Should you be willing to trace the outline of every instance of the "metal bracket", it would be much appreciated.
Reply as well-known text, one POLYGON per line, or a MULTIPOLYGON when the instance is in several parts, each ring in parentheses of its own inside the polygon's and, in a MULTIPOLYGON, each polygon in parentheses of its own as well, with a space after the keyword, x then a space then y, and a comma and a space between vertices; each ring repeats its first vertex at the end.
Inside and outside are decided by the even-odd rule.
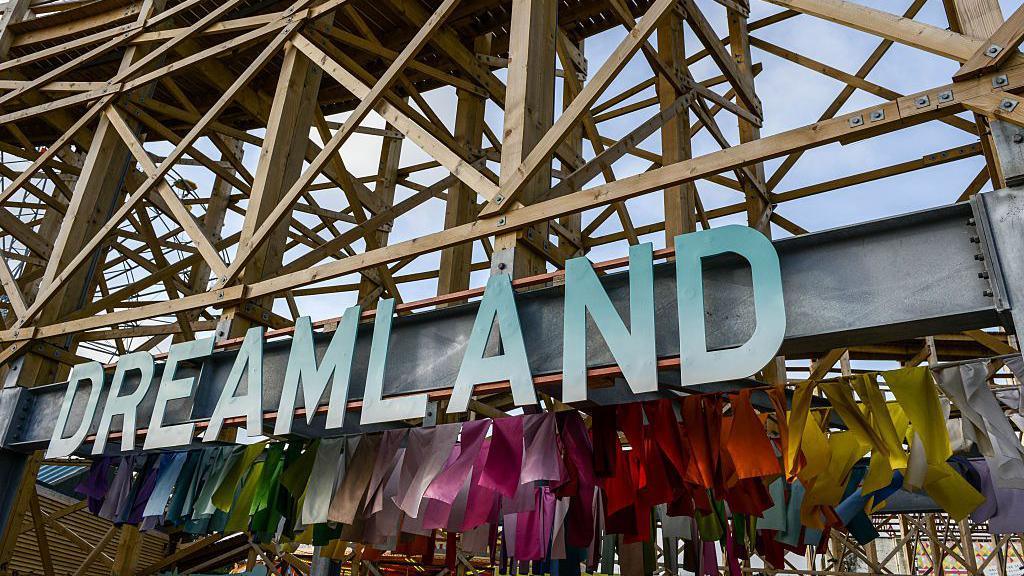
POLYGON ((973 215, 972 222, 967 224, 976 226, 982 258, 982 262, 986 271, 984 280, 986 280, 993 297, 996 310, 1001 314, 1009 310, 1011 306, 1004 279, 989 220, 990 216, 986 203, 987 196, 983 194, 976 194, 969 200, 973 215))
POLYGON ((21 428, 27 416, 25 407, 21 406, 24 387, 12 387, 0 389, 0 446, 8 445, 11 441, 20 435, 21 428))
POLYGON ((440 409, 440 403, 435 400, 427 402, 426 410, 422 424, 422 427, 429 428, 436 426, 437 423, 438 413, 440 409))

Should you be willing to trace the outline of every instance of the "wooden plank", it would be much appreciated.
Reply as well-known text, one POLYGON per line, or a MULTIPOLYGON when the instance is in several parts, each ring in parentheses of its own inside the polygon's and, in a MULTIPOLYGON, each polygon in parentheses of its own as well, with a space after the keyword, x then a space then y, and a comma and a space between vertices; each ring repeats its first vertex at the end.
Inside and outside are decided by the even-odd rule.
MULTIPOLYGON (((224 274, 227 268, 206 233, 198 224, 193 216, 165 181, 161 180, 156 186, 157 191, 163 201, 170 209, 173 216, 196 246, 206 263, 219 276, 224 274)), ((152 177, 156 174, 158 169, 144 149, 143 144, 139 141, 126 121, 116 107, 112 106, 105 111, 106 116, 143 169, 147 176, 152 177)))
POLYGON ((43 515, 40 509, 38 494, 33 491, 29 504, 33 527, 35 532, 38 550, 39 558, 43 567, 44 576, 54 576, 53 560, 51 556, 48 537, 43 520, 43 515))
MULTIPOLYGON (((282 196, 257 229, 249 236, 243 235, 243 242, 239 247, 239 251, 227 272, 221 279, 220 285, 225 285, 237 275, 255 249, 259 247, 288 211, 299 196, 312 182, 371 109, 390 106, 384 102, 379 102, 382 95, 389 89, 408 61, 414 58, 457 5, 459 0, 445 0, 435 13, 406 46, 372 88, 359 96, 360 102, 347 118, 342 128, 335 133, 299 178, 282 196)), ((455 161, 452 172, 464 174, 474 185, 494 185, 460 158, 454 159, 448 154, 449 162, 438 159, 443 165, 455 161)), ((333 76, 339 65, 324 52, 319 59, 311 55, 316 49, 308 45, 304 48, 299 46, 311 59, 333 76)), ((439 142, 432 142, 424 149, 429 153, 447 148, 439 142)), ((404 123, 395 127, 401 131, 409 124, 404 123)), ((350 85, 342 80, 343 85, 350 85)))
POLYGON ((966 61, 983 45, 984 41, 907 18, 844 0, 765 0, 770 3, 834 22, 850 28, 859 30, 960 62, 966 61))
MULTIPOLYGON (((876 47, 856 72, 855 76, 859 78, 866 78, 895 42, 884 38, 876 47)), ((786 157, 768 180, 766 184, 768 191, 773 190, 798 161, 802 153, 796 152, 786 157)), ((852 86, 846 85, 820 116, 819 121, 833 118, 853 95, 855 90, 852 86)), ((903 17, 912 19, 925 5, 926 0, 913 0, 910 6, 903 12, 903 17)), ((752 24, 748 29, 752 29, 752 24)))
MULTIPOLYGON (((236 79, 232 85, 214 104, 160 165, 156 173, 151 175, 118 207, 107 221, 88 242, 84 242, 76 246, 77 253, 58 274, 57 270, 60 258, 52 258, 47 268, 42 285, 45 287, 36 298, 33 304, 26 312, 25 321, 32 319, 48 301, 57 293, 61 283, 71 276, 103 241, 111 230, 115 228, 140 199, 161 179, 191 144, 204 130, 207 124, 214 118, 232 101, 234 94, 258 72, 280 48, 298 25, 298 21, 284 28, 277 36, 236 79)), ((67 245, 68 235, 75 225, 73 220, 65 218, 55 246, 60 245, 62 253, 67 245)), ((83 202, 81 194, 76 194, 79 203, 83 202)))
POLYGON ((1015 53, 1024 38, 1024 5, 1017 8, 1014 12, 974 53, 953 76, 953 81, 961 81, 992 72, 1008 61, 1015 53))
POLYGON ((105 555, 105 550, 114 537, 117 533, 117 527, 111 526, 99 543, 94 546, 89 554, 83 561, 72 576, 81 576, 86 573, 89 569, 97 560, 101 555, 105 555))
POLYGON ((139 569, 134 576, 150 576, 174 565, 181 560, 197 552, 206 548, 222 539, 222 535, 219 532, 206 536, 184 546, 179 547, 174 553, 170 554, 156 563, 139 569))
MULTIPOLYGON (((456 94, 457 100, 455 126, 455 136, 458 141, 469 149, 481 148, 485 122, 485 102, 482 96, 474 92, 466 90, 458 90, 456 94)), ((437 295, 461 291, 469 288, 472 259, 472 243, 465 243, 442 250, 438 267, 437 295)), ((444 221, 444 228, 450 228, 470 222, 476 217, 476 193, 462 181, 456 181, 448 190, 444 221)), ((488 34, 477 38, 474 43, 474 51, 478 54, 491 54, 491 38, 488 34)))
MULTIPOLYGON (((838 141, 856 140, 872 134, 895 130, 963 110, 961 101, 991 91, 990 78, 982 78, 959 84, 953 94, 953 102, 940 108, 935 104, 927 108, 917 108, 913 102, 920 95, 929 96, 932 103, 938 103, 938 93, 952 89, 947 85, 905 97, 897 101, 856 111, 828 120, 738 145, 725 150, 652 170, 642 174, 511 211, 505 215, 504 222, 499 225, 500 218, 488 218, 351 257, 339 262, 333 262, 263 280, 250 286, 249 291, 255 295, 275 294, 294 288, 337 277, 369 267, 432 251, 555 218, 561 215, 605 205, 673 185, 789 153, 838 141), (855 127, 850 126, 849 119, 856 116, 864 117, 875 110, 882 110, 885 118, 855 127)), ((171 302, 143 306, 128 311, 36 328, 38 338, 98 327, 183 309, 195 309, 217 301, 215 291, 171 302)), ((1009 90, 1024 86, 1024 72, 1019 68, 1006 69, 1009 90)), ((0 338, 9 342, 19 338, 13 330, 0 332, 0 338)))
MULTIPOLYGON (((682 4, 687 15, 687 21, 697 37, 709 52, 711 57, 726 76, 745 107, 759 117, 761 116, 761 108, 760 101, 755 94, 753 82, 749 79, 749 74, 742 71, 735 59, 735 54, 730 55, 719 41, 716 33, 702 12, 693 0, 683 0, 682 4)), ((735 11, 730 11, 731 14, 739 14, 745 23, 745 16, 735 11)))
MULTIPOLYGON (((501 198, 493 200, 481 213, 482 217, 503 212, 511 206, 523 187, 540 169, 542 164, 549 161, 555 149, 569 131, 581 118, 653 31, 660 20, 676 3, 672 0, 656 0, 637 26, 618 45, 599 70, 553 125, 536 144, 513 169, 513 173, 507 174, 503 163, 501 179, 501 198)), ((516 115, 515 103, 510 103, 513 109, 506 108, 506 114, 516 115)), ((511 78, 514 67, 527 65, 513 62, 509 72, 511 78)), ((536 68, 528 68, 529 73, 537 73, 536 68)))

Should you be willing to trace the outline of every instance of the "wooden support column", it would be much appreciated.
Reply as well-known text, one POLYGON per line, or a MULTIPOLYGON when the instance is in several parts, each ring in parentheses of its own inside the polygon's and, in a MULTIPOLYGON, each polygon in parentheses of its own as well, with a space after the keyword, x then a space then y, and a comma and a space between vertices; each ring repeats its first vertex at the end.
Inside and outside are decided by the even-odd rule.
MULTIPOLYGON (((746 178, 741 183, 746 200, 748 225, 761 231, 767 236, 771 237, 770 221, 772 208, 762 193, 765 181, 763 163, 751 165, 749 173, 753 174, 753 182, 746 178)), ((740 11, 728 9, 728 20, 730 48, 740 74, 744 75, 752 86, 754 82, 751 59, 747 18, 740 11)), ((741 144, 761 138, 759 128, 743 118, 738 118, 738 129, 741 144)), ((742 100, 736 99, 740 106, 744 105, 742 100)))
MULTIPOLYGON (((385 136, 382 143, 377 175, 375 194, 384 204, 385 209, 393 207, 394 203, 403 139, 385 136)), ((364 274, 360 280, 359 293, 359 303, 365 307, 370 308, 375 307, 377 300, 385 295, 385 286, 381 283, 376 282, 364 274)), ((389 231, 379 230, 368 233, 374 236, 376 246, 386 246, 388 242, 389 231)), ((386 267, 381 267, 375 276, 378 280, 385 273, 386 267)), ((385 124, 385 130, 392 132, 398 132, 391 124, 385 124)), ((399 298, 399 294, 389 294, 390 297, 399 298)), ((371 244, 367 249, 373 249, 371 244)))
MULTIPOLYGON (((568 57, 561 65, 563 70, 562 110, 566 110, 577 96, 587 75, 586 67, 580 65, 584 62, 584 44, 581 40, 570 45, 579 58, 568 57), (579 81, 573 82, 567 77, 571 74, 579 74, 579 81)), ((582 243, 582 218, 580 212, 562 217, 559 221, 564 232, 572 236, 577 241, 575 246, 567 239, 560 236, 558 243, 559 248, 558 256, 561 261, 573 257, 583 255, 582 243)), ((576 158, 582 158, 584 129, 581 123, 567 134, 566 144, 576 158)), ((570 166, 565 162, 561 162, 561 167, 564 174, 573 171, 576 167, 570 166)))
MULTIPOLYGON (((457 92, 457 102, 455 126, 455 138, 459 144, 474 152, 481 149, 485 122, 485 100, 483 96, 460 88, 457 92)), ((465 290, 469 288, 473 249, 472 243, 462 243, 441 251, 437 291, 439 295, 465 290)), ((476 216, 476 192, 461 181, 456 181, 448 190, 444 225, 446 229, 471 222, 476 216)), ((474 43, 474 53, 490 55, 492 38, 489 34, 478 37, 474 43)))
POLYGON ((134 576, 138 562, 138 550, 141 544, 141 535, 139 529, 135 526, 125 524, 121 527, 118 539, 117 548, 111 573, 112 576, 134 576))
MULTIPOLYGON (((696 191, 693 182, 670 187, 664 189, 665 238, 666 246, 672 246, 676 235, 696 231, 696 191)), ((658 59, 664 63, 666 69, 680 78, 686 76, 683 24, 683 16, 678 12, 671 9, 657 29, 657 39, 658 59)), ((663 166, 692 158, 689 115, 685 112, 673 116, 662 125, 661 135, 663 166)), ((658 74, 656 88, 660 108, 665 109, 681 96, 674 82, 658 74)))
MULTIPOLYGON (((76 249, 83 245, 104 226, 107 214, 123 199, 123 179, 133 164, 131 154, 107 117, 102 116, 94 133, 54 243, 54 248, 39 286, 46 286, 77 254, 76 249)), ((89 302, 104 260, 105 248, 100 248, 94 256, 94 265, 82 267, 65 281, 59 293, 39 312, 37 323, 49 324, 65 318, 89 302)), ((30 505, 42 453, 36 453, 30 457, 19 480, 3 488, 17 492, 6 526, 0 524, 0 570, 8 563, 13 553, 21 521, 30 505)), ((47 357, 27 353, 9 363, 2 385, 31 387, 61 380, 67 371, 66 365, 47 357)), ((0 32, 0 60, 4 59, 12 39, 6 25, 21 18, 29 3, 17 1, 9 5, 10 15, 5 11, 0 32)), ((132 45, 124 51, 118 72, 125 70, 147 53, 147 48, 132 45)), ((147 0, 135 21, 140 24, 163 7, 163 0, 147 0)), ((77 342, 71 335, 61 341, 63 349, 73 352, 77 342)))
MULTIPOLYGON (((760 231, 770 239, 772 234, 770 224, 773 208, 766 198, 765 176, 763 163, 752 164, 744 173, 751 176, 742 179, 740 183, 745 197, 748 225, 760 231)), ((730 49, 739 71, 750 85, 754 87, 754 76, 752 67, 747 18, 743 13, 729 8, 727 12, 729 32, 730 49)), ((778 356, 762 371, 762 378, 772 384, 785 384, 787 376, 784 357, 778 356)), ((741 143, 751 142, 760 138, 760 128, 741 117, 738 120, 738 130, 741 143)), ((743 107, 743 101, 737 98, 737 103, 743 107)))
MULTIPOLYGON (((285 194, 301 173, 310 132, 317 110, 317 100, 322 71, 290 43, 285 49, 283 62, 273 100, 241 234, 241 245, 251 239, 261 224, 275 208, 285 194)), ((289 218, 284 218, 249 261, 240 277, 241 283, 248 284, 264 279, 280 268, 288 236, 289 218)), ((217 338, 231 338, 242 336, 252 323, 252 318, 245 316, 243 306, 225 309, 218 324, 217 338)), ((273 297, 268 297, 253 303, 269 311, 273 305, 273 297)))
MULTIPOLYGON (((232 184, 225 178, 219 175, 215 179, 201 224, 203 229, 215 245, 222 239, 221 234, 230 199, 232 184)), ((212 272, 205 260, 201 259, 191 269, 189 275, 189 282, 192 293, 200 293, 207 290, 211 277, 212 272)), ((244 157, 242 141, 229 137, 221 137, 226 149, 222 156, 222 160, 228 161, 227 153, 231 153, 239 163, 244 157)), ((172 342, 182 342, 187 340, 188 331, 184 330, 174 335, 172 342)), ((188 313, 188 317, 190 321, 196 320, 200 317, 198 311, 188 313)), ((228 172, 233 175, 238 173, 234 168, 227 168, 228 172)))
MULTIPOLYGON (((557 2, 553 0, 513 0, 510 29, 508 79, 506 95, 500 177, 501 184, 512 179, 524 159, 552 125, 554 98, 554 64, 557 27, 557 2)), ((541 234, 541 227, 531 226, 521 231, 496 235, 492 260, 492 273, 507 272, 516 278, 539 274, 546 271, 546 260, 530 246, 541 234)), ((551 168, 549 157, 534 177, 527 182, 519 199, 524 204, 529 204, 551 187, 551 168)))
MULTIPOLYGON (((987 40, 999 27, 1005 21, 998 0, 944 0, 950 30, 969 36, 987 40)), ((985 156, 993 188, 998 189, 1005 187, 1006 183, 999 157, 1000 152, 997 148, 993 137, 991 124, 1002 123, 1002 121, 991 121, 978 113, 974 115, 985 156)))

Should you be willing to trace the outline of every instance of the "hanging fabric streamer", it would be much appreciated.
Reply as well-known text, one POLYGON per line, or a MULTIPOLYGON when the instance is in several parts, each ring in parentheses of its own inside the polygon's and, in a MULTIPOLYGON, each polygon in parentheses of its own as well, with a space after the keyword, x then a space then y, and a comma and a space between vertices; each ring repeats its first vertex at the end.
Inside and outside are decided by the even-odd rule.
POLYGON ((461 428, 461 424, 448 424, 429 428, 415 428, 410 431, 408 438, 408 445, 399 486, 399 491, 394 500, 399 509, 412 518, 417 518, 423 495, 430 483, 442 469, 452 451, 461 428))
POLYGON ((1003 488, 1024 488, 1024 449, 988 384, 989 362, 979 362, 932 369, 937 383, 959 409, 964 420, 970 423, 972 430, 970 437, 977 443, 979 451, 985 456, 994 483, 1003 488))
POLYGON ((589 568, 647 575, 654 570, 654 543, 659 542, 667 555, 686 551, 684 564, 698 573, 713 573, 720 545, 730 575, 753 553, 778 564, 787 552, 825 542, 835 529, 864 544, 877 536, 868 515, 885 507, 887 499, 906 485, 923 490, 955 519, 972 513, 997 533, 1023 530, 1024 490, 1008 488, 1004 478, 1014 478, 1024 450, 1010 441, 1012 430, 987 382, 988 366, 979 363, 936 368, 935 377, 961 413, 989 464, 952 456, 945 420, 949 410, 925 367, 882 373, 896 401, 887 400, 873 374, 820 383, 830 404, 828 413, 810 405, 812 384, 798 386, 790 407, 782 389, 691 396, 594 409, 587 423, 579 411, 548 412, 340 438, 207 447, 152 456, 97 460, 79 487, 97 510, 115 520, 151 528, 163 523, 191 534, 250 530, 256 540, 314 543, 339 556, 354 545, 368 558, 390 549, 405 554, 427 554, 438 529, 447 531, 446 545, 467 553, 501 552, 511 569, 577 575, 584 561, 589 568), (870 451, 868 466, 859 462, 870 451))
POLYGON ((341 471, 342 453, 345 443, 345 438, 329 438, 321 441, 316 452, 316 458, 311 471, 302 510, 301 518, 303 523, 309 525, 326 523, 331 499, 335 490, 338 476, 341 471))

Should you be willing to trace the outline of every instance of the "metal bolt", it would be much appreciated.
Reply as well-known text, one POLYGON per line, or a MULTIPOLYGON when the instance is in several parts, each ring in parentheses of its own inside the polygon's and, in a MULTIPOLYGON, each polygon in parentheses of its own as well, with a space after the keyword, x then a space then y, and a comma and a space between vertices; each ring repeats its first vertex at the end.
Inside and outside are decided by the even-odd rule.
POLYGON ((1002 51, 1002 47, 996 44, 992 44, 986 49, 985 54, 990 57, 993 57, 997 55, 1002 51))
POLYGON ((915 99, 915 106, 918 108, 922 108, 927 106, 930 104, 930 100, 928 96, 924 95, 919 97, 915 99))
POLYGON ((984 256, 981 254, 975 254, 974 257, 974 259, 978 261, 982 261, 984 260, 984 256))
POLYGON ((993 77, 991 82, 993 87, 1000 87, 1008 84, 1008 77, 1004 74, 993 77))
POLYGON ((1019 132, 1014 134, 1012 138, 1013 142, 1019 144, 1024 143, 1024 133, 1019 132))
POLYGON ((503 195, 499 195, 501 194, 495 196, 494 201, 496 203, 501 203, 504 199, 503 195))
POLYGON ((992 290, 984 290, 982 294, 986 297, 993 297, 993 293, 992 290))
POLYGON ((952 90, 946 90, 939 93, 938 96, 938 101, 941 103, 949 102, 953 100, 953 94, 952 90))
POLYGON ((988 279, 989 277, 988 273, 986 272, 978 272, 978 278, 983 279, 988 279))
POLYGON ((506 223, 506 218, 507 217, 503 216, 498 219, 497 224, 499 226, 504 226, 506 223))
POLYGON ((886 117, 883 109, 877 109, 879 110, 872 111, 869 116, 870 121, 874 122, 882 120, 886 117))
POLYGON ((974 226, 976 223, 974 218, 972 217, 967 220, 967 225, 970 226, 974 226))
POLYGON ((503 263, 499 263, 497 267, 498 267, 498 270, 503 271, 507 268, 507 264, 503 263))
POLYGON ((973 243, 979 243, 980 245, 980 238, 975 236, 971 236, 973 237, 970 237, 970 242, 973 243))
POLYGON ((857 127, 863 125, 863 117, 859 115, 858 116, 854 116, 848 119, 848 123, 850 127, 857 127))
POLYGON ((1001 109, 1008 112, 1011 112, 1018 106, 1018 101, 1007 98, 1003 98, 1000 104, 1001 109))

